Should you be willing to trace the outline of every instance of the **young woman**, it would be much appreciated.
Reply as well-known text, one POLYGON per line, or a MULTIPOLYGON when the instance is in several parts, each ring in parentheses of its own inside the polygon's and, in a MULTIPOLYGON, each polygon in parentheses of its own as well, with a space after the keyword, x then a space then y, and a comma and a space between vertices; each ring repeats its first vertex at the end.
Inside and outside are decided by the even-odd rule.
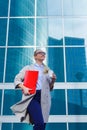
POLYGON ((25 66, 16 76, 14 81, 16 88, 21 88, 23 92, 22 100, 11 107, 12 111, 17 115, 19 116, 21 121, 31 123, 33 124, 33 130, 45 130, 46 123, 48 122, 49 112, 50 114, 51 101, 51 97, 50 92, 53 88, 56 77, 54 73, 51 73, 51 77, 49 76, 50 72, 52 72, 43 62, 45 59, 45 55, 46 55, 44 51, 40 49, 38 49, 34 52, 34 56, 35 62, 34 64, 25 66), (28 70, 35 70, 39 72, 38 78, 36 86, 36 93, 34 94, 30 94, 29 91, 32 90, 23 85, 24 78, 25 76, 25 72, 28 70))

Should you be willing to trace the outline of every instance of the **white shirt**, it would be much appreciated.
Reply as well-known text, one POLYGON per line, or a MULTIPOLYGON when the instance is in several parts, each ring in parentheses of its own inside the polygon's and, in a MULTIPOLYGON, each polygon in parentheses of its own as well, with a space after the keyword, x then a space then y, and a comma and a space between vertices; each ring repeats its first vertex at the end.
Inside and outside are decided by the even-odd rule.
POLYGON ((35 62, 34 66, 37 71, 39 71, 38 79, 37 84, 36 90, 41 90, 42 89, 42 85, 43 77, 44 65, 42 64, 43 65, 39 65, 36 63, 35 62))

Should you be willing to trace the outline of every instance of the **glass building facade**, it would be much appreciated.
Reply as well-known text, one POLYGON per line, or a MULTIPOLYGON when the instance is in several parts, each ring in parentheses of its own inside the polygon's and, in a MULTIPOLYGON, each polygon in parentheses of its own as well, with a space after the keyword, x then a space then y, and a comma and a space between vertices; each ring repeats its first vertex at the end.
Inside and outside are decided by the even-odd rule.
POLYGON ((76 129, 82 130, 87 129, 87 83, 86 85, 87 79, 87 9, 86 4, 87 6, 87 0, 0 0, 0 130, 16 130, 20 128, 22 130, 32 130, 32 126, 24 123, 20 123, 13 114, 11 110, 10 111, 10 106, 17 102, 21 99, 21 90, 16 90, 12 87, 13 85, 15 75, 26 65, 30 64, 34 62, 33 57, 33 53, 36 48, 41 48, 47 52, 46 59, 45 63, 52 69, 53 69, 57 76, 57 78, 54 89, 51 93, 52 99, 52 104, 49 121, 47 125, 46 130, 54 130, 52 129, 59 130, 57 129, 66 130, 78 130, 76 129))

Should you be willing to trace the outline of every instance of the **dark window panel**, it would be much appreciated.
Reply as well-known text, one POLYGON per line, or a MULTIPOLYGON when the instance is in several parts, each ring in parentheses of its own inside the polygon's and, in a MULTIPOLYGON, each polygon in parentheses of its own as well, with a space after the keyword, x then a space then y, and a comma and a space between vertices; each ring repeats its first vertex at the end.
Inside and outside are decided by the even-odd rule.
POLYGON ((10 15, 13 16, 34 16, 35 12, 35 9, 34 11, 35 7, 35 0, 20 0, 22 1, 15 0, 11 0, 11 4, 10 15))
POLYGON ((6 36, 7 24, 7 19, 0 19, 0 46, 5 46, 6 42, 6 36))
POLYGON ((7 52, 7 57, 6 72, 6 76, 5 81, 8 82, 13 82, 15 77, 17 73, 19 73, 20 70, 26 65, 28 65, 32 63, 33 61, 33 51, 35 51, 31 48, 9 48, 7 52))
POLYGON ((56 82, 64 82, 64 65, 63 52, 63 48, 48 48, 47 52, 48 60, 48 66, 53 70, 54 70, 55 73, 57 77, 56 82))
POLYGON ((4 17, 8 15, 8 4, 9 0, 0 0, 0 17, 4 17))
POLYGON ((87 76, 86 71, 87 73, 86 60, 86 49, 84 47, 80 47, 74 48, 75 47, 71 48, 73 47, 69 48, 66 48, 66 68, 67 78, 67 82, 82 82, 87 81, 87 76))
POLYGON ((85 45, 85 39, 84 38, 80 38, 70 37, 65 37, 65 45, 79 45, 77 46, 81 45, 85 45))
POLYGON ((65 91, 63 90, 53 90, 51 94, 52 98, 51 110, 50 114, 53 115, 65 115, 66 113, 66 108, 65 103, 66 105, 65 100, 65 91))
POLYGON ((58 46, 63 45, 63 39, 57 39, 52 37, 48 37, 48 45, 51 46, 58 46))
POLYGON ((16 103, 21 100, 21 95, 22 97, 21 93, 22 94, 21 90, 5 90, 4 97, 4 104, 3 111, 3 115, 12 115, 13 114, 10 108, 10 107, 16 103), (10 101, 10 102, 9 103, 9 101, 10 101))
POLYGON ((1 110, 2 98, 2 90, 0 90, 0 116, 1 114, 1 110))
POLYGON ((24 46, 28 45, 26 46, 34 45, 34 19, 11 19, 9 25, 9 30, 8 45, 11 46, 23 46, 26 45, 24 46))
POLYGON ((13 130, 18 130, 20 128, 22 130, 32 130, 33 128, 33 126, 26 123, 14 123, 13 126, 13 130))
POLYGON ((69 113, 68 111, 69 115, 87 115, 87 90, 68 90, 68 109, 69 113))
POLYGON ((10 123, 2 123, 2 129, 0 130, 12 130, 12 124, 10 123))
POLYGON ((5 49, 1 48, 0 49, 0 82, 3 82, 3 78, 4 68, 4 63, 5 53, 5 49))
POLYGON ((62 130, 67 130, 66 125, 65 123, 48 123, 46 127, 47 130, 59 130, 57 129, 62 130))
POLYGON ((69 123, 69 130, 86 130, 87 128, 87 123, 69 123))

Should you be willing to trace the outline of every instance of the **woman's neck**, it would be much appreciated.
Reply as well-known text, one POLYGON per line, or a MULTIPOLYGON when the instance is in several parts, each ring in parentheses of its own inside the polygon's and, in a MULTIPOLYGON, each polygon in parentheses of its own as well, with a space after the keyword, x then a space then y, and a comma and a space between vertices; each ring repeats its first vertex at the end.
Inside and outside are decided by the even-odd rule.
POLYGON ((38 65, 42 65, 44 63, 40 61, 36 61, 36 62, 38 65))

